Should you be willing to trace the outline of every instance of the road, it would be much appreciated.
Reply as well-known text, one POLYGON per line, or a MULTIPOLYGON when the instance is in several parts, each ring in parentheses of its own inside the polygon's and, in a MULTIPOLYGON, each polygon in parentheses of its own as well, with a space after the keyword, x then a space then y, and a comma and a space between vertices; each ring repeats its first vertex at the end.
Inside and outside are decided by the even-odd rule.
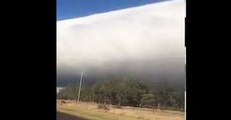
POLYGON ((90 120, 88 119, 82 118, 75 116, 64 113, 60 112, 57 112, 57 116, 56 120, 90 120))

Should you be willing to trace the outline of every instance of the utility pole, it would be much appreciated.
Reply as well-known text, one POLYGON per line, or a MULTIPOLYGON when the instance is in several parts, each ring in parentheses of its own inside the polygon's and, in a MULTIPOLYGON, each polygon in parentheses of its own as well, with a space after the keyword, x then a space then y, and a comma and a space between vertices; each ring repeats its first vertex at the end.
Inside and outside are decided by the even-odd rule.
POLYGON ((83 72, 81 74, 79 89, 78 94, 78 103, 80 98, 81 86, 82 82, 83 72))

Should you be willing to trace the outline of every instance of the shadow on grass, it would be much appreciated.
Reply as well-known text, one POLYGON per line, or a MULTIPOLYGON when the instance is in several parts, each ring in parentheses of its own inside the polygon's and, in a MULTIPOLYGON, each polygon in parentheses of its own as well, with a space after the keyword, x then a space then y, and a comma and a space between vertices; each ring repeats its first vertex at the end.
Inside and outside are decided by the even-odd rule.
POLYGON ((82 118, 68 114, 61 112, 57 112, 56 119, 57 120, 90 120, 88 119, 82 118))

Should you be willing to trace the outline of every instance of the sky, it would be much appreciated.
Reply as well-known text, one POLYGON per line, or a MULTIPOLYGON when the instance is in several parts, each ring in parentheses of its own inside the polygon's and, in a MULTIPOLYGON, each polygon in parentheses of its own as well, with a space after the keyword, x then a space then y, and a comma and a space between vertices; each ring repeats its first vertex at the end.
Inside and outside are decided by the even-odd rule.
POLYGON ((108 76, 116 76, 120 75, 131 76, 141 80, 146 80, 153 81, 160 80, 185 81, 185 49, 184 45, 185 31, 185 2, 178 0, 168 1, 149 4, 123 9, 94 14, 82 17, 78 17, 57 21, 57 68, 58 82, 74 80, 78 79, 81 71, 84 71, 86 81, 101 79, 101 80, 108 76))
POLYGON ((61 20, 73 18, 81 17, 99 13, 101 13, 116 10, 143 5, 151 3, 157 3, 155 2, 165 1, 163 0, 57 0, 57 20, 61 20))

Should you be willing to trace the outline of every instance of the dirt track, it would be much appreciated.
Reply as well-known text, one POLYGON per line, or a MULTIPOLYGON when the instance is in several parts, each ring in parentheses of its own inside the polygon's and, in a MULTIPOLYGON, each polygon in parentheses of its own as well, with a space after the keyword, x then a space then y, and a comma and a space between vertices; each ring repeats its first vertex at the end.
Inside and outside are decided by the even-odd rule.
POLYGON ((90 119, 81 118, 71 115, 65 113, 59 112, 58 111, 56 116, 57 116, 56 120, 88 120, 90 119))

